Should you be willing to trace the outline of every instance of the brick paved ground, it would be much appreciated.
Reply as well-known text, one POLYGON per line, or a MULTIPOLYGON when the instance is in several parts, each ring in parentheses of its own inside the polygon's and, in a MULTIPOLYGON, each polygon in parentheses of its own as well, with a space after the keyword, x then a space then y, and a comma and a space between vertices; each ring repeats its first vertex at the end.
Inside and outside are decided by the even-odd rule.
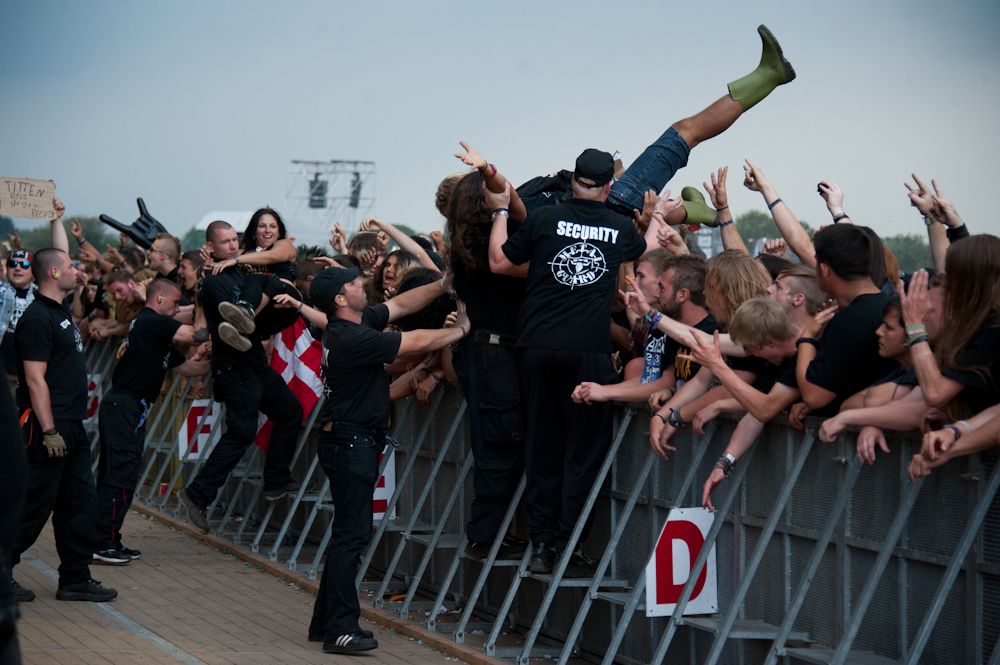
POLYGON ((315 596, 133 511, 127 517, 123 531, 126 545, 142 551, 142 558, 122 567, 92 566, 92 575, 106 586, 118 589, 119 598, 107 604, 55 601, 55 568, 59 566, 50 525, 29 552, 33 559, 23 561, 14 571, 16 581, 37 593, 35 601, 21 605, 22 618, 18 625, 24 663, 33 664, 112 664, 116 665, 186 663, 190 665, 345 663, 351 661, 375 664, 442 664, 457 660, 389 629, 362 619, 362 626, 374 632, 380 649, 351 657, 323 654, 321 644, 307 642, 307 631, 315 596))

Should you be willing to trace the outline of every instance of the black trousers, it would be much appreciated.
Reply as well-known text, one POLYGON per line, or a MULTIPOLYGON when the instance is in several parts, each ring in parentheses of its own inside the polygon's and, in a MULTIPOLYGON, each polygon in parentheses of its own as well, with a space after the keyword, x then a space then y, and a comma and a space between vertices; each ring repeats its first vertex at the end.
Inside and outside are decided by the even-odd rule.
MULTIPOLYGON (((293 286, 287 284, 279 279, 276 275, 252 274, 245 276, 241 298, 250 304, 256 310, 265 294, 273 301, 274 296, 283 293, 291 296, 297 300, 302 301, 302 294, 293 286)), ((255 318, 256 328, 254 334, 262 339, 266 339, 275 334, 294 324, 299 315, 294 308, 277 308, 270 301, 255 318)))
POLYGON ((0 665, 19 665, 21 661, 15 622, 19 615, 18 606, 13 594, 10 555, 15 543, 24 504, 26 485, 26 463, 25 448, 18 430, 18 420, 12 396, 0 385, 0 485, 0 665))
POLYGON ((470 541, 482 543, 493 542, 524 470, 524 432, 517 376, 517 365, 513 348, 474 341, 478 331, 474 330, 453 350, 453 365, 466 398, 471 437, 471 447, 475 458, 474 479, 475 497, 471 505, 467 533, 470 541))
POLYGON ((59 575, 59 587, 86 582, 90 577, 89 567, 94 550, 95 500, 96 496, 89 443, 81 421, 55 420, 55 427, 67 445, 67 454, 60 458, 48 458, 46 450, 41 442, 41 427, 32 415, 26 423, 23 431, 35 427, 28 446, 27 490, 24 511, 11 556, 11 567, 20 562, 20 557, 36 540, 51 514, 57 550, 60 558, 59 575))
POLYGON ((121 528, 132 501, 141 466, 145 433, 145 418, 148 412, 146 403, 135 395, 113 387, 100 403, 99 428, 101 452, 98 464, 95 545, 97 551, 122 548, 121 528))
POLYGON ((282 378, 270 366, 261 372, 242 364, 226 370, 218 370, 215 375, 214 391, 216 399, 226 404, 226 429, 199 473, 187 488, 187 493, 196 504, 202 507, 208 507, 249 446, 253 444, 257 431, 258 411, 269 417, 274 423, 265 459, 263 478, 265 490, 280 489, 292 481, 289 465, 303 417, 302 406, 282 378))
MULTIPOLYGON (((528 529, 534 544, 544 543, 560 548, 566 545, 610 445, 613 419, 613 404, 609 402, 589 405, 574 403, 571 398, 572 391, 580 382, 589 381, 605 384, 613 383, 618 378, 607 353, 530 348, 517 350, 519 377, 526 424, 526 501, 528 529)), ((586 540, 593 521, 592 512, 580 540, 586 540)))
POLYGON ((321 433, 318 445, 318 459, 329 480, 335 511, 325 564, 310 626, 309 633, 333 639, 341 635, 359 631, 360 607, 355 579, 361 555, 370 540, 372 530, 374 486, 377 480, 380 455, 385 445, 385 433, 345 423, 335 423, 332 431, 321 433))

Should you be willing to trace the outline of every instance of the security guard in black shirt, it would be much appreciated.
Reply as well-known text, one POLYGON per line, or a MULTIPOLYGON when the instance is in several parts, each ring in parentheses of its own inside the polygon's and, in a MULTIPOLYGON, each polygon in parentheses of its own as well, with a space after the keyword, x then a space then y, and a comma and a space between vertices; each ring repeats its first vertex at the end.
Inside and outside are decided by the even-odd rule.
POLYGON ((172 318, 178 310, 181 294, 175 283, 159 277, 146 288, 146 305, 130 324, 128 335, 119 352, 120 359, 112 378, 112 388, 101 402, 99 420, 101 451, 98 469, 95 551, 93 557, 96 562, 107 564, 124 564, 140 556, 140 551, 122 546, 121 528, 132 501, 142 459, 146 417, 150 407, 157 397, 168 369, 173 368, 182 376, 202 376, 209 371, 207 340, 209 336, 207 328, 197 330, 172 318), (174 344, 202 344, 193 358, 188 360, 174 344))
MULTIPOLYGON (((60 561, 57 599, 104 602, 117 597, 117 591, 102 586, 90 577, 89 565, 92 559, 92 537, 95 520, 95 491, 89 443, 82 424, 87 408, 87 378, 81 337, 69 311, 61 302, 73 291, 79 273, 66 253, 56 248, 45 248, 35 255, 32 268, 39 292, 22 316, 15 331, 18 376, 17 405, 28 458, 28 486, 23 515, 11 556, 11 568, 20 561, 20 555, 34 543, 51 514, 60 561)), ((15 584, 15 594, 21 602, 33 600, 34 593, 15 584)))

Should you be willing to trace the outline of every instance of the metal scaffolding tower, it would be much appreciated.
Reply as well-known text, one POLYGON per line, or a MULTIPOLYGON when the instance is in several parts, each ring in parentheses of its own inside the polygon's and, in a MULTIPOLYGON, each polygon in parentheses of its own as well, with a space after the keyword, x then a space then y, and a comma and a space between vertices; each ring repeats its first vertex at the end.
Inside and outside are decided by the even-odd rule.
POLYGON ((335 221, 339 221, 349 233, 357 228, 358 223, 370 214, 375 198, 375 163, 370 161, 344 160, 316 161, 292 160, 286 172, 286 199, 297 202, 291 219, 313 228, 324 230, 332 228, 335 221))

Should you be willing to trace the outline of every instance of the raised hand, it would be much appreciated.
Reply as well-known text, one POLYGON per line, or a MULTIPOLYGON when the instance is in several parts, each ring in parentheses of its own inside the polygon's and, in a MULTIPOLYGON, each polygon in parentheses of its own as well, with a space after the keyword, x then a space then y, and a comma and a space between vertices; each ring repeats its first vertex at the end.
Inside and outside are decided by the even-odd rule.
POLYGON ((376 241, 380 250, 380 252, 384 252, 388 251, 390 240, 390 236, 384 231, 379 231, 376 237, 376 241))
POLYGON ((935 180, 932 180, 932 185, 936 193, 932 197, 935 204, 935 217, 941 222, 954 229, 963 226, 964 222, 958 214, 951 199, 946 198, 942 190, 937 185, 935 180))
POLYGON ((726 180, 728 172, 728 166, 718 169, 718 174, 713 173, 710 177, 711 181, 711 186, 707 183, 703 182, 703 186, 710 197, 714 208, 720 210, 728 207, 728 200, 726 190, 726 180))
POLYGON ((82 240, 83 234, 82 227, 78 220, 72 220, 70 229, 72 234, 78 243, 82 240))
POLYGON ((818 190, 821 196, 826 202, 829 212, 835 217, 845 212, 843 206, 844 195, 838 185, 831 181, 822 181, 818 186, 818 190))
POLYGON ((12 234, 8 234, 9 239, 13 246, 20 250, 25 250, 23 245, 18 231, 16 231, 12 234))
POLYGON ((56 215, 55 219, 60 221, 65 211, 65 207, 62 201, 57 197, 53 197, 53 207, 56 215))
POLYGON ((380 254, 374 247, 363 252, 357 257, 361 263, 362 272, 367 273, 373 269, 380 255, 380 254))
POLYGON ((750 162, 747 158, 744 165, 745 177, 743 185, 752 191, 760 192, 771 183, 767 180, 761 169, 750 162))
POLYGON ((922 269, 913 274, 908 288, 899 292, 901 303, 904 325, 909 326, 925 324, 930 305, 927 284, 929 280, 928 273, 922 269))
POLYGON ((330 243, 334 251, 340 254, 344 255, 348 254, 348 250, 346 242, 346 236, 343 228, 339 222, 335 222, 334 227, 331 231, 331 238, 330 243))
POLYGON ((782 258, 787 254, 788 250, 787 244, 784 239, 773 239, 767 241, 762 251, 762 254, 766 254, 782 258))
POLYGON ((671 190, 666 190, 656 203, 654 204, 653 213, 659 216, 665 220, 670 214, 682 206, 683 200, 679 198, 672 200, 669 198, 671 194, 671 190))
POLYGON ((633 290, 628 292, 623 291, 619 291, 620 296, 627 307, 640 316, 645 316, 651 308, 645 299, 643 295, 638 289, 633 276, 625 276, 626 282, 631 286, 633 290))
POLYGON ((110 245, 106 245, 108 251, 107 252, 108 260, 112 262, 116 266, 120 265, 124 260, 124 258, 120 252, 115 248, 110 245))
POLYGON ((657 233, 657 240, 661 247, 666 249, 677 256, 690 253, 684 240, 676 229, 664 223, 657 233))
POLYGON ((384 230, 384 225, 387 223, 377 217, 368 217, 361 222, 358 229, 359 232, 376 232, 384 230))
POLYGON ((936 206, 932 195, 929 189, 915 174, 910 174, 917 185, 917 189, 912 188, 909 183, 904 182, 904 185, 908 191, 908 196, 911 202, 911 206, 916 207, 921 214, 925 216, 934 216, 936 206))
POLYGON ((477 152, 470 147, 468 143, 460 140, 460 145, 465 149, 466 153, 456 153, 455 157, 459 159, 465 164, 475 169, 480 170, 485 169, 488 165, 485 159, 477 152))
POLYGON ((659 198, 654 190, 649 190, 645 192, 643 200, 643 208, 641 212, 637 209, 633 209, 633 214, 635 218, 635 222, 640 234, 644 235, 652 218, 655 207, 659 200, 659 198))
POLYGON ((690 339, 682 337, 682 342, 691 349, 691 354, 677 354, 677 358, 694 362, 713 370, 725 363, 721 353, 721 348, 718 329, 714 333, 713 345, 706 345, 694 329, 690 329, 691 335, 690 339))
POLYGON ((275 308, 291 308, 298 309, 302 304, 302 303, 290 295, 285 293, 279 293, 274 296, 273 303, 275 308))

